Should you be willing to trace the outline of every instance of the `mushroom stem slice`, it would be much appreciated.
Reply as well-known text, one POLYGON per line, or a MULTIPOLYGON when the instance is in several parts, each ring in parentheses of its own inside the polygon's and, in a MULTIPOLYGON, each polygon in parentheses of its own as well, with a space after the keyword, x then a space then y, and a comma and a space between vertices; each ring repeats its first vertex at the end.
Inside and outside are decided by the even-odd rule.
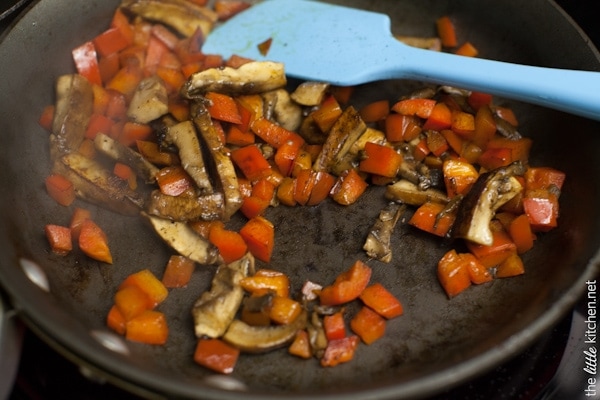
POLYGON ((493 236, 490 227, 490 223, 496 212, 500 207, 522 191, 523 187, 515 176, 524 174, 525 168, 519 161, 509 165, 480 175, 478 179, 464 198, 458 208, 456 219, 452 229, 452 235, 456 238, 462 238, 478 244, 491 245, 493 241, 493 236))
POLYGON ((307 314, 304 310, 292 323, 284 325, 262 326, 251 326, 240 320, 234 320, 230 325, 223 337, 224 340, 242 351, 252 353, 260 353, 269 351, 284 346, 292 341, 297 331, 304 328, 307 322, 307 314))

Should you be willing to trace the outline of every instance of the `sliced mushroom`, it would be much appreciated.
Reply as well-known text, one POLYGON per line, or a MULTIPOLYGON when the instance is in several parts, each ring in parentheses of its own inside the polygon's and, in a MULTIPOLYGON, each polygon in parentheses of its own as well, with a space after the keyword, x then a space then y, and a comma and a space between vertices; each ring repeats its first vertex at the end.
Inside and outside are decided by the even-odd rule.
POLYGON ((319 127, 316 123, 312 114, 310 114, 304 117, 298 130, 298 134, 303 137, 306 142, 310 144, 324 144, 327 138, 327 135, 323 133, 319 127))
POLYGON ((192 221, 203 220, 207 221, 221 219, 224 211, 224 203, 223 194, 218 192, 205 195, 183 196, 171 196, 163 194, 160 190, 153 190, 147 202, 146 211, 150 214, 160 217, 178 221, 192 221))
POLYGON ((55 111, 52 127, 51 146, 51 156, 54 161, 63 155, 77 150, 85 138, 86 129, 93 111, 93 100, 94 96, 92 86, 87 79, 78 74, 69 74, 58 77, 55 87, 56 96, 55 111))
POLYGON ((313 164, 314 171, 333 171, 335 164, 344 158, 354 143, 366 130, 367 126, 354 107, 349 106, 336 121, 330 131, 320 153, 313 164))
POLYGON ((244 257, 232 263, 226 264, 221 264, 218 268, 212 281, 210 290, 203 293, 195 303, 192 309, 192 314, 194 321, 195 335, 199 338, 203 336, 214 338, 222 336, 228 329, 232 323, 244 297, 244 291, 240 284, 240 280, 247 276, 254 271, 254 259, 251 253, 247 253, 244 257))
POLYGON ((76 152, 66 154, 54 163, 54 171, 63 175, 73 183, 76 194, 81 199, 97 204, 124 215, 137 215, 144 205, 144 200, 139 193, 130 189, 126 182, 118 178, 98 162, 88 158, 76 152))
POLYGON ((310 106, 310 107, 319 105, 323 100, 328 90, 330 85, 328 83, 316 82, 309 81, 301 83, 290 95, 292 99, 297 103, 304 106, 310 106))
POLYGON ((142 212, 142 214, 149 222, 156 232, 167 244, 181 255, 187 257, 200 264, 208 265, 220 262, 221 258, 216 247, 194 231, 190 226, 183 222, 175 221, 155 216, 142 212))
POLYGON ((215 12, 205 7, 198 6, 189 1, 183 0, 123 0, 120 6, 132 13, 150 21, 157 21, 173 29, 185 37, 191 37, 199 28, 205 37, 209 34, 218 18, 215 12))
POLYGON ((472 242, 484 245, 492 245, 493 237, 490 227, 490 223, 497 209, 521 192, 523 188, 516 176, 521 175, 525 172, 525 168, 521 162, 515 162, 506 167, 502 167, 486 173, 481 174, 470 190, 465 196, 458 208, 456 218, 452 230, 453 237, 466 239, 472 242))
POLYGON ((394 203, 390 203, 381 211, 377 220, 372 228, 369 232, 363 248, 368 256, 383 262, 388 263, 392 261, 391 237, 394 229, 398 221, 406 210, 406 205, 401 205, 394 203))
POLYGON ((513 140, 517 140, 522 138, 522 136, 519 132, 516 127, 509 122, 498 115, 497 116, 497 111, 493 111, 495 112, 494 116, 494 120, 496 124, 497 132, 504 137, 513 140))
POLYGON ((404 36, 398 35, 394 37, 400 41, 407 45, 414 47, 436 51, 441 51, 442 49, 441 40, 436 37, 424 37, 404 36))
POLYGON ((367 142, 379 144, 383 144, 387 143, 385 133, 377 129, 367 127, 364 133, 353 143, 348 152, 350 154, 354 156, 358 155, 362 151, 363 151, 367 142))
POLYGON ((303 311, 291 324, 266 326, 251 326, 242 321, 237 319, 232 321, 223 338, 227 342, 242 351, 252 353, 260 353, 269 351, 284 346, 293 340, 298 330, 302 329, 306 326, 307 318, 307 311, 303 311))
POLYGON ((95 148, 102 153, 112 159, 128 165, 135 171, 138 176, 145 180, 146 183, 154 183, 159 169, 147 160, 139 153, 106 135, 100 132, 94 139, 95 148))
POLYGON ((135 122, 145 124, 161 117, 169 112, 168 105, 168 96, 167 89, 163 80, 159 77, 154 75, 140 81, 131 99, 127 112, 127 116, 135 122))
POLYGON ((262 96, 264 100, 266 110, 265 117, 273 120, 286 129, 292 131, 296 131, 302 123, 302 108, 297 104, 291 100, 289 93, 285 89, 281 88, 264 93, 262 96))
POLYGON ((419 206, 428 201, 432 201, 444 204, 448 203, 448 196, 443 192, 433 188, 422 190, 415 184, 405 179, 402 179, 392 184, 387 186, 385 196, 387 199, 415 206, 419 206))
POLYGON ((253 61, 236 68, 227 67, 207 69, 194 74, 186 81, 181 90, 182 95, 187 98, 191 99, 210 91, 215 91, 226 94, 233 95, 258 94, 284 87, 287 82, 284 69, 284 65, 281 63, 266 61, 253 61))
POLYGON ((166 140, 177 147, 182 166, 194 181, 202 194, 208 194, 214 191, 208 172, 204 158, 200 142, 198 139, 196 130, 192 121, 184 121, 172 126, 166 130, 166 140))
POLYGON ((214 168, 215 183, 218 189, 224 193, 224 206, 223 219, 228 220, 241 206, 243 200, 239 185, 235 168, 227 150, 223 146, 219 138, 218 133, 203 102, 195 102, 191 108, 191 112, 194 123, 207 147, 212 159, 211 168, 214 168))
POLYGON ((328 341, 325 332, 322 319, 319 317, 319 313, 316 311, 312 311, 310 320, 307 322, 306 327, 308 334, 312 352, 317 358, 321 358, 327 346, 328 341))

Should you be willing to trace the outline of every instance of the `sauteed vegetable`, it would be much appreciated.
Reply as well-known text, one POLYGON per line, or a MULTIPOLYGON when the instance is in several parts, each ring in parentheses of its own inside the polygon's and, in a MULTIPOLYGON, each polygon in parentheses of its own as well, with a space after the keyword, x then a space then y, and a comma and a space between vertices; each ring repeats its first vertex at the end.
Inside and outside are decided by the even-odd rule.
MULTIPOLYGON (((148 270, 134 271, 115 291, 114 304, 107 312, 107 326, 129 339, 157 345, 168 341, 168 317, 159 310, 170 290, 185 290, 196 264, 216 266, 210 288, 191 307, 198 342, 193 359, 199 364, 222 373, 231 373, 241 352, 262 352, 286 346, 290 354, 304 358, 317 357, 326 368, 351 360, 359 343, 371 344, 384 335, 387 320, 404 314, 400 296, 379 282, 371 282, 372 263, 358 260, 332 282, 307 282, 297 294, 289 279, 272 261, 277 227, 268 218, 269 207, 319 207, 320 202, 333 201, 343 207, 354 203, 367 190, 383 186, 388 203, 365 236, 364 249, 369 259, 393 264, 390 241, 399 222, 453 241, 458 245, 443 256, 436 267, 441 287, 451 299, 470 286, 525 273, 520 255, 532 248, 536 236, 556 227, 564 173, 550 167, 528 165, 532 142, 519 133, 517 117, 487 94, 446 87, 432 87, 354 108, 351 89, 316 82, 288 83, 283 64, 202 54, 202 43, 214 24, 247 7, 244 3, 217 2, 214 10, 187 0, 125 0, 115 12, 109 29, 72 51, 76 73, 62 75, 56 81, 56 102, 45 109, 39 121, 50 133, 50 152, 53 164, 45 184, 50 197, 69 208, 76 197, 126 215, 141 216, 174 252, 160 278, 148 270), (360 304, 357 312, 349 313, 348 303, 360 304), (244 222, 235 230, 233 221, 244 222)), ((49 220, 46 232, 52 251, 65 256, 78 249, 104 263, 118 263, 118 255, 110 254, 110 241, 84 208, 75 207, 69 224, 49 220)), ((450 18, 442 17, 437 22, 442 45, 448 50, 474 56, 478 51, 469 44, 458 47, 450 18)), ((256 44, 268 56, 268 38, 256 44)))

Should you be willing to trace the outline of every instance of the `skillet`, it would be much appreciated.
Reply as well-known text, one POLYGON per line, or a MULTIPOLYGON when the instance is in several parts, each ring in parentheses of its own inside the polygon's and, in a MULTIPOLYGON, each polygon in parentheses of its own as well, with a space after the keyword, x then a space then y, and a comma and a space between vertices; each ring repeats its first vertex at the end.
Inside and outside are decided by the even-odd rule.
MULTIPOLYGON (((425 397, 482 373, 522 350, 569 311, 586 289, 585 281, 596 278, 600 237, 599 193, 600 167, 596 162, 599 123, 541 108, 510 102, 521 121, 520 131, 534 139, 531 164, 552 166, 567 172, 561 203, 559 228, 538 238, 535 248, 525 255, 526 275, 475 287, 449 302, 435 279, 435 264, 449 246, 401 225, 393 240, 394 262, 388 265, 369 262, 374 268, 374 281, 387 282, 404 304, 406 314, 390 323, 385 338, 370 346, 362 346, 353 362, 330 369, 322 369, 313 362, 291 359, 283 350, 259 356, 243 356, 232 377, 216 377, 191 361, 194 345, 190 307, 197 296, 208 287, 214 268, 198 266, 188 289, 172 291, 162 308, 170 318, 171 334, 168 344, 160 348, 126 342, 126 353, 110 350, 98 338, 106 338, 104 321, 117 285, 131 272, 147 267, 159 275, 171 253, 138 218, 118 217, 103 209, 84 204, 107 231, 116 260, 113 266, 97 263, 76 254, 63 258, 50 254, 42 231, 46 223, 67 223, 71 211, 53 203, 43 191, 43 180, 49 170, 47 137, 36 121, 43 107, 53 101, 53 82, 58 75, 71 71, 70 49, 105 29, 117 1, 40 1, 32 5, 0 43, 1 92, 0 125, 4 153, 0 159, 0 177, 3 190, 0 215, 0 280, 12 306, 30 328, 67 357, 101 377, 146 397, 235 399, 240 398, 396 398, 425 397), (47 279, 49 291, 40 288, 24 275, 24 266, 38 265, 47 279), (243 388, 242 392, 224 390, 228 387, 243 388)), ((339 2, 390 13, 397 34, 431 36, 434 18, 447 13, 455 18, 463 39, 475 42, 487 58, 560 68, 600 70, 600 55, 552 1, 508 1, 488 6, 472 1, 387 2, 383 0, 339 2)), ((349 209, 327 203, 314 208, 274 209, 267 216, 278 227, 273 265, 291 275, 293 288, 298 289, 305 278, 327 283, 359 257, 364 259, 361 249, 364 237, 384 203, 381 192, 374 190, 349 209)), ((393 98, 420 85, 412 82, 390 81, 358 88, 356 106, 381 97, 393 98)))

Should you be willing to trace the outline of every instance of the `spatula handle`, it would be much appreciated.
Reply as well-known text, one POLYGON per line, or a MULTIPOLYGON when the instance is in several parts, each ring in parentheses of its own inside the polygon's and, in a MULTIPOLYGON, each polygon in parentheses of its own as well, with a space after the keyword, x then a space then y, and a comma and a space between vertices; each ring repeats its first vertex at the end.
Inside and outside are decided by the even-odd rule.
POLYGON ((564 111, 600 121, 600 72, 545 68, 467 57, 415 48, 401 49, 406 58, 400 61, 389 58, 386 65, 382 63, 382 69, 388 68, 402 77, 474 90, 564 111))

